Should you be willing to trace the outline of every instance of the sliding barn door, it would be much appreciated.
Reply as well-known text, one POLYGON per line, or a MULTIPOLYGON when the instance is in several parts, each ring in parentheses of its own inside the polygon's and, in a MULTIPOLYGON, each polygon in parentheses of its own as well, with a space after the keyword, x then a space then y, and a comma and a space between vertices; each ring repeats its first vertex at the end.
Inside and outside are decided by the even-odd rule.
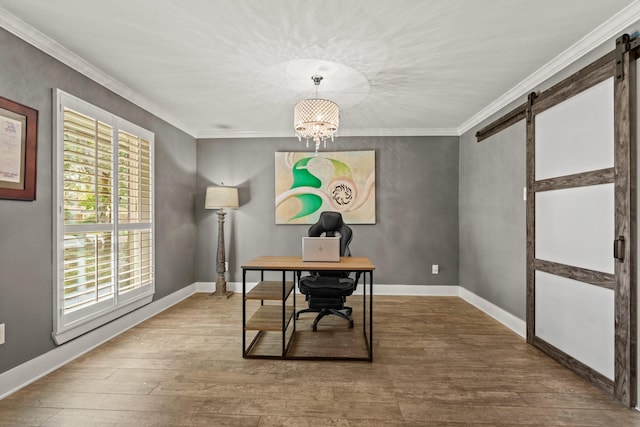
POLYGON ((631 192, 632 130, 630 111, 635 111, 631 95, 634 70, 626 53, 618 58, 577 74, 538 97, 530 95, 527 117, 527 339, 532 344, 608 392, 627 406, 635 405, 635 299, 631 276, 635 263, 635 238, 632 211, 635 199, 631 192))

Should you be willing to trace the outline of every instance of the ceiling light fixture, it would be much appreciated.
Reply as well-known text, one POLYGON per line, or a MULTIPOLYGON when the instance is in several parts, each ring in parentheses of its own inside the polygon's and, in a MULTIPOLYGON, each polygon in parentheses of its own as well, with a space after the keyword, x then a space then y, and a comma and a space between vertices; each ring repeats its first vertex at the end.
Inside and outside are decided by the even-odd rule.
POLYGON ((339 126, 339 108, 337 104, 331 101, 317 98, 318 87, 323 77, 318 75, 314 75, 311 77, 316 87, 316 98, 303 100, 296 104, 294 112, 294 127, 299 140, 305 139, 308 147, 309 138, 315 142, 315 153, 317 154, 321 141, 326 149, 326 141, 329 137, 333 142, 334 136, 339 126))

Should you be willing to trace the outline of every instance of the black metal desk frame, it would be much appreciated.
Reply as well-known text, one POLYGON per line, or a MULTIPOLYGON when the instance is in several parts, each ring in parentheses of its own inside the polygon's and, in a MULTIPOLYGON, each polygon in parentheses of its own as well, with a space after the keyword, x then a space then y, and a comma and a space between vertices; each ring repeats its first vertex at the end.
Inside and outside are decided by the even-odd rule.
MULTIPOLYGON (((243 358, 252 359, 311 360, 334 360, 373 361, 373 268, 367 269, 351 270, 347 267, 336 265, 334 270, 345 271, 358 271, 362 273, 363 303, 363 336, 366 342, 367 352, 367 357, 339 356, 300 356, 290 355, 289 351, 296 333, 296 288, 302 271, 314 270, 314 268, 302 264, 294 267, 284 265, 253 265, 249 264, 242 266, 243 274, 242 296, 243 300, 242 329, 242 350, 243 358), (281 355, 250 354, 262 336, 263 331, 259 330, 247 347, 247 311, 246 307, 247 295, 247 275, 248 271, 260 271, 260 283, 264 283, 264 271, 281 271, 282 296, 281 323, 282 340, 281 355), (289 297, 293 297, 292 312, 287 312, 286 304, 289 297), (293 280, 288 282, 286 279, 287 273, 291 273, 293 280), (287 341, 287 331, 289 327, 293 328, 290 336, 287 341), (367 283, 369 290, 367 294, 367 283)), ((260 306, 264 305, 263 299, 260 306)), ((258 259, 269 257, 262 257, 258 259)))

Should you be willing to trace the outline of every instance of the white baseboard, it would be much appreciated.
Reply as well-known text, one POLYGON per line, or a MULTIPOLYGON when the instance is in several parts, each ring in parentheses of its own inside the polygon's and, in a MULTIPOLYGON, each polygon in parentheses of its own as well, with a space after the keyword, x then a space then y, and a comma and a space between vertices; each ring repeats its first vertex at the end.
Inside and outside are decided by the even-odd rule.
MULTIPOLYGON (((140 323, 152 317, 196 293, 209 293, 215 291, 215 282, 196 282, 159 300, 151 303, 131 313, 113 321, 95 330, 66 343, 46 353, 5 372, 0 375, 0 400, 75 359, 140 323)), ((457 296, 468 302, 498 321, 522 337, 526 336, 526 323, 495 305, 459 286, 455 285, 432 286, 428 285, 406 285, 374 284, 374 295, 421 296, 457 296)), ((238 293, 242 292, 242 282, 227 282, 227 289, 238 293)), ((254 287, 257 282, 247 283, 247 291, 254 287)))
MULTIPOLYGON (((373 284, 373 292, 374 296, 378 295, 399 296, 458 296, 458 290, 459 286, 453 285, 411 285, 389 284, 373 284)), ((362 287, 358 287, 356 294, 362 294, 362 287)))
MULTIPOLYGON (((216 290, 216 282, 196 282, 194 285, 196 286, 197 292, 210 293, 216 290)), ((232 291, 236 293, 242 293, 242 282, 227 282, 227 291, 232 291)), ((251 290, 259 282, 247 282, 247 291, 251 290)))
POLYGON ((191 286, 195 286, 196 292, 203 293, 210 293, 214 291, 215 291, 215 282, 196 282, 191 286))
POLYGON ((0 374, 0 400, 75 359, 140 323, 156 315, 197 292, 195 284, 193 284, 140 308, 105 325, 57 347, 50 351, 26 362, 10 370, 0 374))
MULTIPOLYGON (((374 284, 373 289, 374 295, 418 296, 457 296, 479 309, 516 333, 526 339, 526 322, 492 303, 458 285, 412 285, 390 284, 374 284)), ((242 292, 242 282, 227 282, 227 289, 236 292, 242 292)), ((200 282, 201 287, 211 292, 215 289, 215 283, 211 282, 200 282)), ((247 291, 254 287, 257 282, 247 283, 247 291)), ((363 290, 360 285, 354 294, 362 294, 363 290)))
MULTIPOLYGON (((474 306, 504 325, 520 336, 526 339, 526 322, 492 303, 458 285, 412 285, 390 284, 374 284, 373 289, 374 295, 405 296, 457 296, 474 306)), ((215 282, 197 282, 199 292, 213 292, 215 289, 215 282)), ((242 282, 227 282, 227 289, 238 293, 242 292, 242 282)), ((247 283, 247 291, 253 288, 258 282, 247 283)), ((354 294, 360 295, 364 292, 360 285, 354 294)))
POLYGON ((459 287, 459 297, 482 311, 510 329, 517 334, 526 339, 526 321, 522 320, 492 303, 461 287, 459 287))
MULTIPOLYGON (((459 296, 458 290, 459 286, 455 285, 411 285, 389 284, 374 284, 373 289, 374 295, 418 296, 459 296)), ((198 289, 202 289, 202 292, 213 292, 215 289, 215 282, 198 282, 198 289)), ((227 282, 227 290, 233 291, 237 293, 242 292, 242 282, 227 282)), ((258 282, 249 282, 247 285, 247 291, 251 290, 258 282)), ((363 286, 359 285, 355 293, 357 295, 363 294, 363 286)))

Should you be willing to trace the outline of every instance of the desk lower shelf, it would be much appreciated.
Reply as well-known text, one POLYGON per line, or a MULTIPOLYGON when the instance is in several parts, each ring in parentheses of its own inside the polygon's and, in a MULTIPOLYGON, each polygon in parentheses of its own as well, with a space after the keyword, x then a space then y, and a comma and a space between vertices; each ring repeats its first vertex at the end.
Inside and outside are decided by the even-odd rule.
POLYGON ((281 331, 285 330, 292 318, 294 310, 292 306, 285 306, 284 319, 283 318, 283 307, 278 305, 262 305, 258 309, 246 323, 245 328, 247 330, 270 331, 281 331))
POLYGON ((283 290, 283 281, 261 281, 252 289, 246 294, 246 299, 259 300, 264 300, 283 301, 283 295, 285 300, 291 292, 294 285, 293 281, 288 281, 284 282, 285 285, 283 290))

